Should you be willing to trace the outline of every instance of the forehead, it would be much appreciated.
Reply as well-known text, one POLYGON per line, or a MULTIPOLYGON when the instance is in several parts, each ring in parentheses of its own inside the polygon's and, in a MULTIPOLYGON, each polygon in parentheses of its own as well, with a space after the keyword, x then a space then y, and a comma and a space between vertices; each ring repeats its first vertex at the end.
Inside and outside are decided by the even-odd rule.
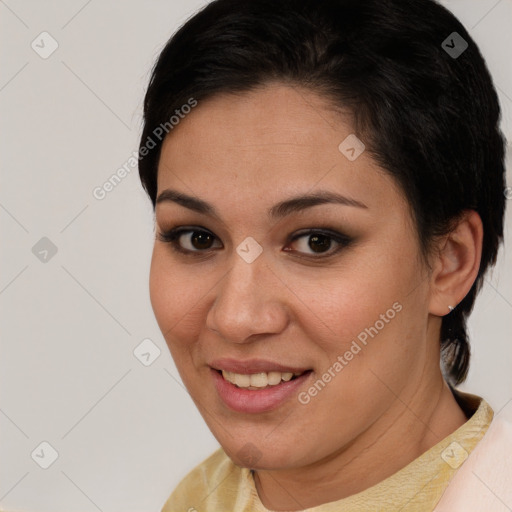
POLYGON ((377 207, 396 205, 400 192, 389 175, 381 170, 365 151, 352 161, 339 149, 343 140, 355 141, 349 114, 340 110, 313 92, 280 84, 274 84, 248 93, 219 95, 198 104, 193 111, 180 122, 165 140, 162 148, 158 174, 158 193, 169 187, 204 198, 215 204, 229 203, 232 208, 239 208, 256 200, 270 206, 285 197, 310 192, 320 188, 333 191, 377 207))
MULTIPOLYGON (((346 124, 340 116, 336 116, 330 111, 324 100, 311 92, 288 86, 277 84, 273 84, 250 92, 239 94, 222 94, 199 103, 192 113, 183 120, 164 142, 162 154, 173 153, 173 148, 179 146, 181 150, 189 151, 188 157, 192 156, 198 158, 205 156, 228 160, 234 154, 238 157, 245 152, 251 160, 255 157, 260 161, 269 159, 300 158, 314 155, 318 158, 324 152, 333 153, 333 149, 337 151, 340 125, 346 124)), ((343 131, 350 132, 350 126, 343 126, 343 131)))

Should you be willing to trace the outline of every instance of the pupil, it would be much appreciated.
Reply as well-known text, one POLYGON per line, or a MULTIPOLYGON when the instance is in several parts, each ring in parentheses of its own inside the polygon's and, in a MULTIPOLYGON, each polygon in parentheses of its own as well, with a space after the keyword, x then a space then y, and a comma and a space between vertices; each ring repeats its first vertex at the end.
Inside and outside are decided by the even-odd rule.
POLYGON ((208 239, 212 237, 207 233, 201 232, 194 232, 192 239, 192 242, 196 248, 201 249, 208 248, 208 239), (206 243, 206 246, 201 245, 206 243), (197 241, 197 245, 196 246, 196 241, 197 241), (198 244, 199 247, 197 247, 198 244))
MULTIPOLYGON (((311 249, 315 252, 323 252, 323 250, 328 250, 330 247, 330 237, 326 235, 320 235, 314 235, 310 236, 310 241, 309 245, 311 249)), ((195 247, 199 249, 204 249, 209 247, 209 243, 211 243, 211 238, 210 234, 203 232, 194 232, 192 237, 192 241, 195 247)))
POLYGON ((313 235, 310 237, 310 241, 309 245, 312 250, 316 252, 323 252, 320 250, 321 251, 316 250, 314 243, 315 244, 316 243, 318 248, 319 245, 321 250, 323 248, 328 250, 330 247, 330 237, 326 235, 320 235, 322 234, 318 235, 313 235))

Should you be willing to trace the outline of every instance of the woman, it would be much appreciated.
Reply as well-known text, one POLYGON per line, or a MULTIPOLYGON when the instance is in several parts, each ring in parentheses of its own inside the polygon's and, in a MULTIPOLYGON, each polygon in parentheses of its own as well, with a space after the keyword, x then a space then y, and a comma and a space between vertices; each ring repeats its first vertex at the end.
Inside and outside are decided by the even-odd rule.
POLYGON ((467 375, 470 354, 466 323, 487 269, 494 264, 503 235, 504 197, 504 139, 498 127, 500 113, 496 93, 482 56, 463 26, 445 9, 431 0, 400 1, 296 0, 216 0, 192 17, 168 42, 154 68, 144 103, 144 127, 140 147, 140 177, 155 209, 156 235, 150 278, 151 300, 155 315, 183 381, 221 448, 192 471, 172 494, 162 510, 171 511, 478 510, 512 507, 510 474, 493 453, 512 445, 509 424, 495 417, 484 399, 455 390, 467 375))

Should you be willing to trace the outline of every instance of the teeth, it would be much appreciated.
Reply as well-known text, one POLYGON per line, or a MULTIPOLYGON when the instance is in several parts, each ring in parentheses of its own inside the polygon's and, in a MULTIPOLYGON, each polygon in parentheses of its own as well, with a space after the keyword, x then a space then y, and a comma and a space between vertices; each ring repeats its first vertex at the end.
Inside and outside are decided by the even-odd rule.
POLYGON ((242 387, 248 387, 252 384, 250 384, 251 378, 249 375, 238 374, 234 374, 234 382, 237 386, 242 387))
POLYGON ((258 374, 253 374, 249 376, 250 386, 259 388, 264 387, 269 384, 268 383, 268 378, 266 373, 256 373, 258 374))
POLYGON ((269 372, 267 375, 267 380, 269 385, 276 385, 280 383, 281 381, 281 375, 283 375, 279 372, 269 372))
POLYGON ((303 373, 299 372, 294 373, 288 372, 281 372, 273 371, 268 373, 244 374, 239 374, 222 370, 223 378, 241 388, 254 389, 260 389, 269 386, 274 386, 279 384, 283 381, 290 381, 294 375, 298 376, 303 373))

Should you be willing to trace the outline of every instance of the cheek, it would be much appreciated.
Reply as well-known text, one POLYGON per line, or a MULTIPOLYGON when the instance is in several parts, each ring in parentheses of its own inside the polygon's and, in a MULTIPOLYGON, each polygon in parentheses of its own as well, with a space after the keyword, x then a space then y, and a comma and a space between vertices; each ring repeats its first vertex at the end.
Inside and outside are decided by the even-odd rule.
POLYGON ((371 264, 366 264, 365 258, 360 257, 353 261, 347 262, 347 266, 334 275, 327 275, 323 280, 303 281, 301 288, 304 297, 303 301, 324 327, 325 339, 330 340, 331 349, 343 350, 347 340, 351 340, 366 329, 378 322, 378 327, 382 327, 382 322, 391 319, 385 323, 386 329, 393 323, 398 306, 392 307, 397 302, 404 304, 411 289, 412 281, 415 271, 397 262, 393 258, 377 257, 373 255, 369 257, 371 264), (386 315, 383 321, 379 315, 386 315))
POLYGON ((150 267, 149 286, 151 304, 159 327, 170 349, 173 356, 177 355, 180 349, 190 346, 190 341, 196 338, 202 325, 198 320, 198 316, 202 303, 201 299, 208 288, 201 287, 196 275, 188 273, 171 261, 164 248, 155 246, 150 267))
MULTIPOLYGON (((325 281, 322 287, 310 287, 308 302, 314 317, 321 319, 315 323, 326 327, 316 333, 309 332, 310 338, 316 341, 325 355, 324 362, 328 368, 336 362, 338 356, 347 355, 348 365, 342 372, 349 380, 344 384, 352 388, 351 383, 361 379, 369 384, 375 377, 370 370, 392 376, 393 381, 405 372, 399 370, 408 365, 413 365, 415 339, 422 339, 425 319, 424 310, 428 292, 413 246, 392 248, 383 243, 370 249, 349 264, 350 271, 341 271, 335 279, 325 281)), ((354 398, 357 393, 354 387, 354 398)))

